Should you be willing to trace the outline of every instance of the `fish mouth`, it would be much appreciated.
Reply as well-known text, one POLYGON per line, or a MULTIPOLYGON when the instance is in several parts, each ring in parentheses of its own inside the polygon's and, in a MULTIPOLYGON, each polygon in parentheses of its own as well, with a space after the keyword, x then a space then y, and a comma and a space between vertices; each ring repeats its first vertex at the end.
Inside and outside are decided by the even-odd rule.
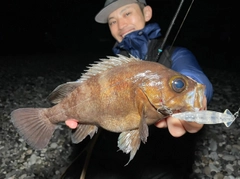
POLYGON ((169 108, 166 106, 162 105, 161 107, 157 108, 155 108, 158 113, 164 115, 162 116, 167 116, 165 117, 170 116, 174 113, 170 108, 169 108))

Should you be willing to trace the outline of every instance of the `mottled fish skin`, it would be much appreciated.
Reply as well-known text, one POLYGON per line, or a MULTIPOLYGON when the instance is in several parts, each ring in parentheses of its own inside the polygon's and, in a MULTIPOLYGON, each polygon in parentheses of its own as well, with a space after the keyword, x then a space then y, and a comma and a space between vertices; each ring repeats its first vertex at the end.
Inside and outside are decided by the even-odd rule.
POLYGON ((79 123, 78 128, 72 136, 72 142, 78 143, 88 136, 92 137, 100 127, 113 132, 121 133, 118 140, 118 146, 124 153, 130 153, 130 163, 140 146, 141 140, 143 143, 147 142, 148 132, 148 126, 170 115, 165 109, 172 111, 192 111, 202 108, 202 101, 204 96, 205 86, 158 63, 154 62, 140 60, 131 56, 130 58, 119 55, 118 57, 109 57, 93 64, 86 71, 79 80, 72 82, 68 82, 59 86, 49 95, 48 99, 56 105, 49 108, 22 108, 14 110, 11 114, 11 120, 18 131, 28 144, 34 148, 39 149, 44 148, 48 143, 55 130, 56 125, 69 119, 76 119, 79 123))

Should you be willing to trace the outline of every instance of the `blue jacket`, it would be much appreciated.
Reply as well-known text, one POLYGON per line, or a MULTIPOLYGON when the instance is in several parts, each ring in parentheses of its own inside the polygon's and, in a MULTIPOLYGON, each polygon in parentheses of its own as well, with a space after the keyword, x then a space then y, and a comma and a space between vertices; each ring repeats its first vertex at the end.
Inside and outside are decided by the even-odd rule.
MULTIPOLYGON (((152 23, 147 25, 141 30, 133 32, 124 37, 123 41, 120 43, 116 43, 112 50, 116 54, 122 54, 126 55, 130 54, 141 59, 146 60, 157 61, 156 59, 158 58, 160 47, 161 42, 159 38, 161 35, 160 31, 160 27, 156 23, 152 23), (155 45, 152 45, 152 42, 156 40, 160 42, 155 45)), ((206 95, 208 102, 211 100, 213 93, 213 88, 211 83, 207 77, 203 72, 195 57, 192 52, 185 48, 181 47, 175 47, 170 58, 171 60, 171 69, 172 69, 195 80, 200 83, 206 86, 205 96, 206 95)))

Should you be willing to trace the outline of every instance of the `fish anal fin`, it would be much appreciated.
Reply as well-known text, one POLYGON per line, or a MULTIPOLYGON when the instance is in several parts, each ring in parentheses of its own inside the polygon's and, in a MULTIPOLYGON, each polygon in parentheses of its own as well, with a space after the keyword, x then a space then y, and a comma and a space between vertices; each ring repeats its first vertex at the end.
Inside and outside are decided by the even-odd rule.
POLYGON ((53 90, 49 95, 47 98, 51 103, 56 104, 58 103, 63 99, 70 93, 76 89, 81 83, 77 81, 75 82, 68 82, 61 85, 60 85, 53 90))
POLYGON ((119 149, 123 151, 123 152, 127 154, 130 153, 130 157, 129 160, 125 166, 129 164, 129 163, 134 157, 136 153, 140 146, 141 141, 138 128, 135 130, 128 131, 122 132, 119 136, 118 141, 118 145, 119 149))
POLYGON ((29 145, 35 149, 41 149, 45 147, 49 142, 55 130, 56 126, 56 125, 51 123, 44 113, 45 109, 43 108, 19 108, 21 109, 14 110, 11 114, 11 120, 13 124, 17 129, 19 133, 26 141, 29 145))
POLYGON ((91 139, 96 132, 97 134, 98 128, 98 127, 94 125, 92 125, 80 124, 77 128, 75 132, 72 134, 71 138, 73 143, 79 143, 89 135, 91 139))

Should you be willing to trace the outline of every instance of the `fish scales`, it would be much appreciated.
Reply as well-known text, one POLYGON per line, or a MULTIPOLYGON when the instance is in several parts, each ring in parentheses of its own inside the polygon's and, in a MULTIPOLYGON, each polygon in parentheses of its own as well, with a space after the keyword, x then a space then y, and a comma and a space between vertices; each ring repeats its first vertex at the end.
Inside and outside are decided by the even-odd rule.
POLYGON ((133 158, 140 146, 141 141, 146 143, 148 135, 148 125, 152 125, 156 122, 169 116, 168 111, 193 111, 202 108, 202 103, 204 96, 205 86, 200 84, 195 81, 156 62, 144 61, 131 56, 130 58, 119 55, 118 57, 109 57, 93 64, 86 71, 79 80, 60 85, 50 94, 48 98, 54 105, 49 108, 22 108, 14 110, 11 114, 11 120, 21 136, 25 139, 28 144, 34 148, 39 149, 46 147, 50 140, 54 132, 56 125, 69 119, 73 119, 77 120, 79 124, 72 136, 72 142, 78 143, 88 136, 92 137, 100 127, 110 131, 120 133, 118 141, 118 146, 124 153, 130 153, 129 163, 133 158))

